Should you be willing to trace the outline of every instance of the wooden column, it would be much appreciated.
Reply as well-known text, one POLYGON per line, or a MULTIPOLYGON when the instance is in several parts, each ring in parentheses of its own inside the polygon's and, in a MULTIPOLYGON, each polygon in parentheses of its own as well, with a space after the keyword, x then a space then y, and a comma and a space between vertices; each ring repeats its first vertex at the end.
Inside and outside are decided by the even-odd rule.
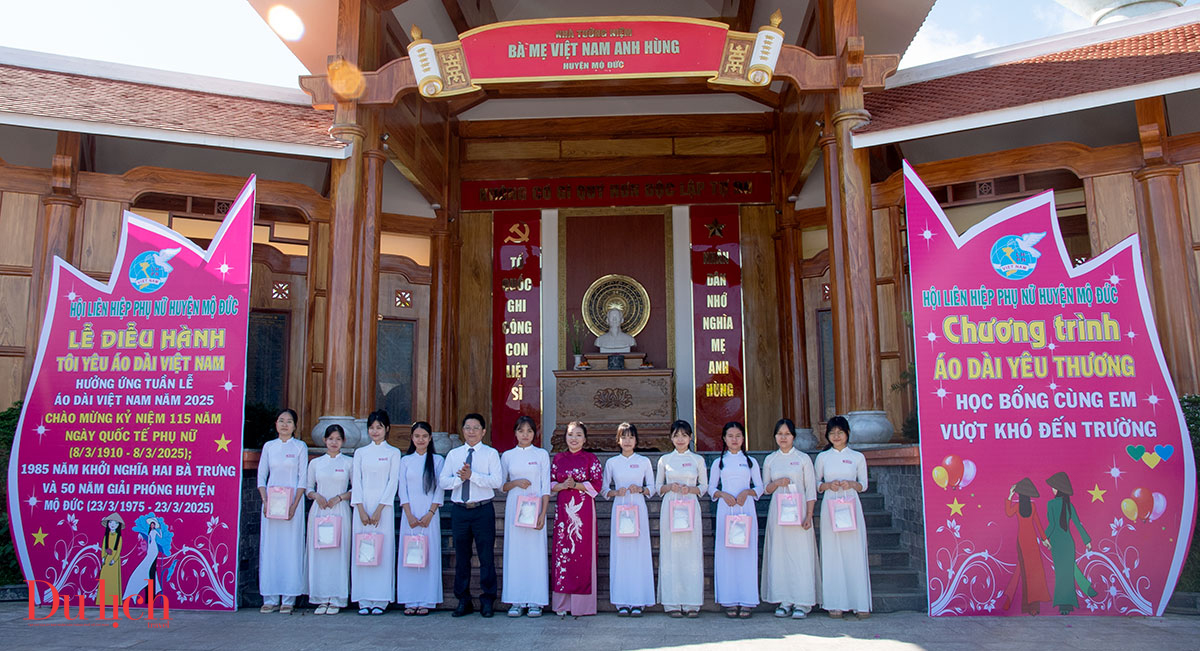
POLYGON ((1147 165, 1133 175, 1138 182, 1138 219, 1142 256, 1164 357, 1179 393, 1197 393, 1200 389, 1200 293, 1197 287, 1197 274, 1187 213, 1181 195, 1181 167, 1171 164, 1167 144, 1167 127, 1165 105, 1162 96, 1138 100, 1135 104, 1143 155, 1147 165))
POLYGON ((438 431, 457 432, 456 412, 455 378, 456 360, 452 352, 458 348, 454 338, 453 325, 456 319, 457 294, 454 269, 457 265, 453 234, 444 214, 438 216, 445 225, 432 232, 431 249, 431 272, 429 327, 429 380, 427 413, 431 423, 438 431))
POLYGON ((779 269, 778 280, 781 368, 783 413, 794 420, 798 428, 811 428, 808 408, 808 388, 804 297, 800 266, 801 254, 799 244, 800 235, 794 220, 794 212, 791 206, 785 206, 783 210, 782 223, 776 237, 777 263, 779 269))
MULTIPOLYGON (((376 407, 376 360, 380 253, 383 171, 388 162, 386 154, 381 148, 371 148, 363 153, 365 170, 364 211, 357 240, 359 251, 357 255, 358 269, 358 283, 356 331, 355 335, 356 357, 354 398, 356 415, 366 415, 376 407)), ((368 129, 368 145, 377 145, 379 141, 377 131, 368 129)))
POLYGON ((850 365, 849 344, 852 340, 849 331, 849 320, 838 316, 844 311, 843 302, 847 297, 845 264, 844 229, 836 225, 840 222, 843 203, 838 184, 839 170, 836 142, 828 123, 819 142, 823 152, 826 188, 826 209, 830 280, 830 300, 832 320, 834 391, 835 410, 839 415, 849 412, 850 387, 848 382, 850 365))
POLYGON ((54 257, 59 257, 70 262, 74 262, 76 228, 81 200, 76 194, 76 183, 79 169, 80 149, 80 137, 79 133, 59 132, 52 164, 50 191, 43 198, 43 216, 35 229, 32 272, 33 284, 27 313, 32 316, 26 338, 26 377, 31 373, 36 353, 38 339, 53 276, 54 257))
POLYGON ((856 0, 823 0, 820 5, 823 44, 839 57, 841 87, 827 101, 826 126, 832 129, 834 153, 826 159, 836 159, 837 169, 827 180, 827 190, 832 188, 835 179, 839 203, 837 212, 831 212, 830 245, 832 312, 836 358, 842 377, 838 383, 848 391, 846 398, 837 397, 837 410, 851 418, 852 440, 860 442, 887 442, 895 431, 883 412, 878 313, 876 298, 876 276, 868 151, 853 149, 851 139, 853 130, 866 124, 870 117, 864 108, 862 82, 865 45, 858 33, 856 0))

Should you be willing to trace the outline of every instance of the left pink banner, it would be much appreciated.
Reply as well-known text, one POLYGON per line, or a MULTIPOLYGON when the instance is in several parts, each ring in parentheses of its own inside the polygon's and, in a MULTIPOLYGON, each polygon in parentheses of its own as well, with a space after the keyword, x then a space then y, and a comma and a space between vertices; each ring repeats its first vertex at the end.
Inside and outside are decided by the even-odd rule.
POLYGON ((35 602, 44 605, 61 596, 85 596, 88 603, 145 605, 149 581, 174 609, 235 609, 236 599, 243 412, 255 178, 250 177, 206 251, 162 224, 126 212, 114 268, 107 285, 90 278, 57 258, 36 359, 10 457, 8 509, 15 548, 35 602))

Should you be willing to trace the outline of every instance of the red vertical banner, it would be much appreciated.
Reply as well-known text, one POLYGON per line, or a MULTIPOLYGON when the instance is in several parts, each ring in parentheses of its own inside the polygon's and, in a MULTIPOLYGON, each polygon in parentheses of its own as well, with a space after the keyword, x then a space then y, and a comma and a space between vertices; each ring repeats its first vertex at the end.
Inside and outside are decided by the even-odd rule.
POLYGON ((691 206, 690 213, 695 399, 695 423, 698 451, 721 450, 720 432, 726 421, 745 421, 743 358, 742 272, 740 264, 739 217, 737 205, 691 206))
POLYGON ((541 425, 541 346, 540 295, 541 285, 540 210, 495 212, 493 227, 493 357, 491 439, 493 446, 502 452, 516 445, 513 427, 519 416, 529 416, 541 425))

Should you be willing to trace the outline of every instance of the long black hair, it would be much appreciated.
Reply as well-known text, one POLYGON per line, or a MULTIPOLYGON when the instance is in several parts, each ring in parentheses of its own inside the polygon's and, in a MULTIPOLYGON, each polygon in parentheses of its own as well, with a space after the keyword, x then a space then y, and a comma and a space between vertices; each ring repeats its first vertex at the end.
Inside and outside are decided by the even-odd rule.
POLYGON ((515 434, 523 425, 527 425, 530 428, 534 435, 533 439, 530 446, 534 445, 537 440, 538 434, 538 430, 536 422, 529 416, 525 415, 520 415, 514 423, 513 430, 515 434))
POLYGON ((1072 513, 1073 507, 1071 503, 1071 496, 1062 491, 1058 491, 1058 496, 1062 498, 1062 510, 1060 511, 1059 522, 1060 527, 1063 531, 1067 531, 1070 520, 1070 514, 1072 513))
POLYGON ((826 434, 827 444, 822 450, 829 450, 833 448, 832 442, 828 442, 829 432, 834 429, 840 429, 845 432, 847 439, 846 444, 849 445, 850 441, 850 426, 848 420, 843 416, 838 415, 833 417, 828 420, 826 428, 826 434))
POLYGON ((390 418, 387 411, 383 409, 379 409, 370 413, 367 419, 367 423, 368 429, 373 423, 378 422, 385 430, 385 439, 388 430, 390 429, 390 418))
MULTIPOLYGON (((724 470, 724 460, 725 456, 728 451, 728 447, 725 438, 726 434, 732 429, 737 429, 743 433, 743 444, 740 452, 747 457, 748 464, 752 466, 753 461, 749 456, 746 443, 745 428, 743 424, 737 421, 730 421, 723 426, 721 438, 722 444, 722 451, 718 463, 720 469, 724 470)), ((754 487, 753 478, 752 472, 749 483, 752 489, 754 487)), ((719 479, 717 490, 721 490, 720 487, 721 482, 719 479)))
MULTIPOLYGON (((426 449, 423 473, 423 488, 425 493, 429 494, 433 492, 437 484, 432 436, 432 427, 428 422, 422 421, 417 421, 412 424, 410 431, 411 434, 415 434, 418 429, 422 429, 431 435, 430 441, 426 449)), ((410 444, 405 454, 410 455, 416 453, 417 449, 414 441, 410 437, 410 444)))
MULTIPOLYGON (((114 550, 120 548, 123 527, 124 525, 117 521, 117 528, 115 529, 116 537, 116 543, 110 548, 114 550)), ((107 543, 107 536, 109 532, 108 525, 109 520, 105 520, 103 523, 104 527, 104 535, 102 538, 103 542, 107 543)))
POLYGON ((1032 514, 1032 505, 1031 498, 1027 495, 1019 495, 1019 513, 1020 517, 1027 518, 1032 514))
POLYGON ((777 434, 781 427, 786 427, 787 431, 792 435, 794 441, 796 437, 796 430, 793 420, 786 418, 780 418, 775 425, 772 431, 773 435, 777 434))

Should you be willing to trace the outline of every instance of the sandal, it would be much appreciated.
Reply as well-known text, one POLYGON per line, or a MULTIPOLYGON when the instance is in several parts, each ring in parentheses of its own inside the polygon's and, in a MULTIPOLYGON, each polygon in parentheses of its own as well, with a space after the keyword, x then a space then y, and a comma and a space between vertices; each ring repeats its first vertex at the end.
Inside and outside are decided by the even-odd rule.
POLYGON ((427 616, 431 611, 427 608, 422 607, 415 610, 415 616, 427 616))
POLYGON ((739 613, 739 617, 744 619, 745 618, 750 618, 752 615, 752 609, 748 607, 741 607, 739 613))
POLYGON ((630 614, 629 608, 624 607, 619 608, 617 613, 619 617, 628 617, 630 614))
POLYGON ((828 612, 830 619, 843 619, 843 611, 839 610, 830 610, 828 612))
POLYGON ((672 610, 668 612, 669 616, 673 618, 680 618, 684 617, 684 613, 679 610, 672 610))
POLYGON ((358 614, 361 616, 365 616, 370 614, 370 609, 366 607, 360 607, 359 611, 358 609, 358 614))
POLYGON ((381 608, 377 607, 373 607, 370 611, 371 616, 372 615, 383 615, 385 611, 381 608))
POLYGON ((409 607, 411 608, 405 608, 403 612, 404 616, 412 616, 416 614, 416 609, 409 607))
POLYGON ((700 612, 697 608, 697 610, 688 610, 686 613, 686 617, 691 618, 697 618, 700 616, 700 612))
POLYGON ((778 618, 784 618, 788 617, 791 613, 789 608, 783 605, 781 605, 774 610, 774 616, 778 618))
POLYGON ((735 607, 726 609, 726 616, 729 618, 735 618, 739 617, 739 608, 735 607))
POLYGON ((325 615, 336 615, 340 612, 340 607, 334 606, 328 606, 327 611, 326 609, 325 615))
POLYGON ((293 605, 284 605, 280 607, 279 611, 281 614, 285 614, 289 615, 293 613, 294 607, 293 605))
POLYGON ((630 613, 630 617, 642 617, 642 609, 635 607, 636 608, 631 608, 630 613))
POLYGON ((277 605, 269 604, 263 604, 260 609, 260 613, 272 613, 276 612, 279 608, 277 605))
POLYGON ((856 612, 857 618, 860 620, 867 619, 871 616, 869 611, 861 611, 856 612))

